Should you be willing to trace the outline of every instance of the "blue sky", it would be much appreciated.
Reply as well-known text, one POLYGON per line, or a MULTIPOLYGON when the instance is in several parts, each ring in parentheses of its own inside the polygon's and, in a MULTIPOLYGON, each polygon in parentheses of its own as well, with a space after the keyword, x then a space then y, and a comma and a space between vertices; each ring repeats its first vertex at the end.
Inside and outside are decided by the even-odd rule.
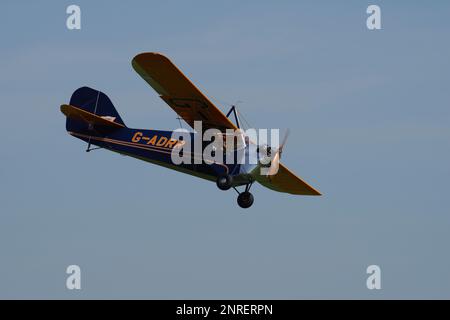
POLYGON ((103 1, 49 1, 38 3, 3 1, 0 12, 0 62, 1 124, 0 223, 0 298, 449 298, 450 288, 449 232, 450 94, 449 2, 434 1, 432 7, 424 1, 251 1, 135 2, 103 1), (131 60, 138 52, 153 51, 165 53, 224 111, 233 103, 241 100, 240 109, 254 127, 290 129, 291 133, 282 161, 325 195, 319 198, 297 197, 270 191, 260 186, 254 187, 255 205, 245 212, 237 206, 234 192, 222 192, 212 183, 102 150, 86 154, 83 143, 67 135, 59 105, 68 102, 72 91, 87 84, 109 95, 128 127, 172 129, 177 127, 176 115, 131 68, 131 60), (71 264, 81 265, 83 290, 75 292, 65 289, 65 268, 71 264), (66 30, 66 7, 74 2, 82 8, 82 30, 66 30), (366 268, 375 263, 382 269, 382 291, 371 291, 366 288, 366 268), (379 4, 382 11, 382 30, 370 31, 366 29, 367 5, 379 4))

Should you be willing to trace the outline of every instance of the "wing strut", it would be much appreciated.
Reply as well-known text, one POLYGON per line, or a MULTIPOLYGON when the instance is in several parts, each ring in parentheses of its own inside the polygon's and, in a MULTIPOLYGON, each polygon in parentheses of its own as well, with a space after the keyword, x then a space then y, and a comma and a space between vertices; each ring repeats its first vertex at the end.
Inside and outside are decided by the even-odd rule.
POLYGON ((236 124, 239 129, 240 129, 240 124, 239 119, 235 105, 232 105, 230 109, 226 115, 227 118, 228 116, 228 119, 232 112, 234 115, 236 124))

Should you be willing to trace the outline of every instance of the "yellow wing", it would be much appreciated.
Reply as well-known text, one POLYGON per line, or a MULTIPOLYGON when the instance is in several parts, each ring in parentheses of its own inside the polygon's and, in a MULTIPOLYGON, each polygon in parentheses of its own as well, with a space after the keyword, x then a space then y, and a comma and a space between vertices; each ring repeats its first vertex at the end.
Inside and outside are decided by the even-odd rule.
POLYGON ((259 175, 256 177, 257 181, 266 187, 273 190, 297 195, 313 195, 317 196, 322 194, 312 187, 300 178, 293 173, 287 168, 282 164, 280 162, 278 171, 275 175, 267 177, 268 176, 259 175))
POLYGON ((143 53, 136 56, 132 61, 132 65, 135 70, 160 96, 175 112, 193 128, 194 126, 194 121, 202 121, 203 129, 216 128, 222 131, 226 129, 238 129, 206 96, 165 56, 158 53, 143 53))

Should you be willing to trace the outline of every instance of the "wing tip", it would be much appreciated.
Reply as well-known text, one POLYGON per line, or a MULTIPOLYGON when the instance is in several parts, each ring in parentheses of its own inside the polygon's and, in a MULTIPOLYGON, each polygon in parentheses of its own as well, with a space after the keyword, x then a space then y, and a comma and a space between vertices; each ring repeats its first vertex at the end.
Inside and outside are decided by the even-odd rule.
POLYGON ((137 54, 132 60, 133 62, 136 61, 143 59, 149 60, 147 59, 153 59, 157 58, 160 60, 161 58, 165 60, 169 60, 168 57, 161 53, 157 52, 144 52, 137 54))
POLYGON ((313 187, 311 185, 307 184, 310 189, 311 193, 310 195, 313 196, 322 196, 322 193, 313 187))
POLYGON ((315 196, 320 196, 324 195, 320 192, 314 189, 314 193, 310 195, 315 196))

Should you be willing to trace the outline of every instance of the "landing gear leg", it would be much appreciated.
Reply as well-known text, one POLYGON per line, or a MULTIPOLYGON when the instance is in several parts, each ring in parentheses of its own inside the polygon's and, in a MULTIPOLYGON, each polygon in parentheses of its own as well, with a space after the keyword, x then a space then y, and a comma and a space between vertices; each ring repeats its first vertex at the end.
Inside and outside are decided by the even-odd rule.
POLYGON ((253 196, 249 191, 252 184, 253 183, 248 183, 250 184, 247 184, 244 192, 240 193, 239 192, 236 188, 235 190, 239 193, 237 200, 238 205, 242 208, 247 208, 251 207, 254 201, 254 197, 253 196))

